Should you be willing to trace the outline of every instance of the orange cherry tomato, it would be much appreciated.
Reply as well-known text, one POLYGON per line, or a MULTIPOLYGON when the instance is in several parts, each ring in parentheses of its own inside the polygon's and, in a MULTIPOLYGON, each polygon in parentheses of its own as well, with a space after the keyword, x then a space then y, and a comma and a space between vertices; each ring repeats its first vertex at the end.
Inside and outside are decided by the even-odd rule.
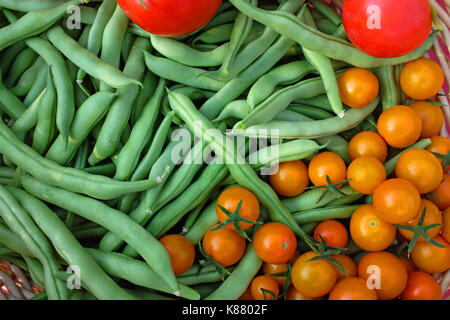
POLYGON ((278 296, 279 292, 279 288, 278 284, 271 276, 258 276, 253 279, 251 285, 251 293, 254 300, 275 300, 278 296), (267 289, 267 292, 263 291, 267 289))
POLYGON ((292 230, 285 225, 277 222, 271 222, 263 225, 255 232, 254 239, 254 248, 258 256, 265 262, 273 264, 277 264, 286 263, 294 254, 297 248, 297 240, 295 235, 292 230))
POLYGON ((424 272, 412 272, 408 274, 408 280, 407 285, 401 296, 401 300, 441 300, 441 289, 439 283, 430 275, 424 272))
POLYGON ((396 234, 396 229, 394 225, 381 219, 374 208, 372 204, 365 204, 358 208, 353 214, 350 220, 350 230, 351 236, 356 245, 360 248, 367 251, 382 251, 391 245, 395 238, 396 234))
POLYGON ((387 144, 395 148, 405 148, 410 146, 416 142, 420 136, 422 129, 422 121, 417 112, 413 109, 409 107, 401 105, 397 105, 385 110, 378 119, 377 124, 377 129, 379 133, 385 140, 387 144))
POLYGON ((387 177, 385 168, 381 162, 377 158, 370 156, 362 156, 352 161, 348 168, 347 175, 347 179, 349 179, 349 184, 354 191, 364 194, 372 194, 378 185, 385 181, 387 177))
POLYGON ((379 252, 372 252, 365 255, 358 264, 358 271, 359 277, 365 280, 369 280, 369 284, 373 285, 379 299, 382 300, 387 300, 394 299, 402 293, 406 286, 408 276, 405 268, 399 258, 388 252, 383 251, 379 252))
POLYGON ((254 300, 253 297, 251 293, 250 286, 248 286, 244 293, 243 293, 239 299, 240 300, 254 300))
POLYGON ((441 232, 441 236, 448 242, 450 242, 450 208, 448 208, 443 212, 442 216, 443 224, 441 232))
POLYGON ((359 68, 351 68, 342 74, 338 79, 338 83, 341 100, 348 106, 354 108, 361 108, 372 102, 378 94, 379 90, 379 83, 377 78, 370 70, 359 68))
POLYGON ((326 177, 328 176, 333 184, 345 180, 347 173, 347 169, 344 160, 340 156, 335 153, 331 152, 322 152, 314 157, 310 162, 308 169, 309 176, 312 182, 315 186, 326 185, 327 181, 326 177))
POLYGON ((407 271, 408 275, 411 272, 415 271, 415 267, 410 259, 409 259, 405 257, 399 257, 400 260, 404 266, 407 271))
MULTIPOLYGON (((223 228, 213 231, 211 230, 206 233, 203 240, 205 249, 208 254, 216 261, 225 267, 230 266, 234 264, 239 261, 244 254, 246 247, 246 240, 242 237, 235 231, 231 229, 227 228, 223 228)), ((217 225, 211 228, 214 229, 217 225)))
POLYGON ((443 176, 443 169, 437 157, 427 150, 419 149, 412 149, 404 152, 398 160, 395 169, 396 177, 406 179, 413 184, 421 194, 428 193, 438 187, 442 180, 443 176))
POLYGON ((337 272, 335 267, 328 262, 322 259, 310 261, 307 261, 317 256, 316 252, 310 251, 300 256, 295 262, 292 269, 291 276, 293 284, 298 291, 307 296, 315 298, 324 296, 329 293, 334 286, 337 280, 337 272))
POLYGON ((289 197, 293 197, 303 193, 305 189, 309 183, 309 179, 307 166, 300 160, 292 161, 284 162, 280 163, 278 170, 274 175, 270 175, 270 182, 272 186, 276 192, 283 196, 289 197))
MULTIPOLYGON (((216 213, 218 217, 220 222, 222 222, 229 217, 220 207, 221 206, 231 212, 235 212, 236 209, 240 201, 242 201, 242 205, 240 210, 239 215, 244 218, 251 221, 255 221, 259 218, 260 212, 260 208, 258 200, 254 194, 247 189, 240 187, 231 187, 224 190, 220 195, 217 201, 216 208, 216 213)), ((251 228, 253 224, 245 222, 239 222, 239 226, 244 230, 251 228)), ((235 230, 234 224, 229 224, 225 227, 235 230)))
POLYGON ((159 240, 164 246, 169 253, 173 270, 175 275, 180 275, 184 273, 190 269, 194 262, 195 258, 195 249, 192 243, 184 236, 177 234, 172 234, 163 237, 159 240))
POLYGON ((346 229, 343 224, 335 220, 327 220, 322 222, 317 225, 314 231, 314 237, 317 241, 321 242, 320 236, 322 237, 327 245, 337 248, 345 248, 347 244, 348 240, 348 233, 346 229))
POLYGON ((368 288, 365 280, 357 277, 351 277, 347 278, 341 279, 331 291, 329 295, 329 300, 378 300, 377 293, 376 295, 375 291, 368 288))
POLYGON ((423 241, 421 242, 417 242, 411 254, 411 258, 414 263, 417 267, 423 271, 430 273, 440 273, 445 271, 450 268, 450 244, 439 235, 432 238, 437 242, 448 247, 446 248, 441 248, 434 245, 428 242, 423 241))
POLYGON ((423 123, 421 134, 421 138, 428 138, 435 135, 439 133, 443 124, 444 119, 444 115, 442 110, 440 106, 432 104, 426 101, 416 101, 409 106, 414 109, 422 120, 422 125, 423 123))
POLYGON ((286 296, 286 300, 318 300, 321 298, 314 298, 306 296, 299 291, 292 285, 291 285, 288 290, 286 296))
MULTIPOLYGON (((447 155, 450 151, 450 139, 440 136, 432 136, 431 138, 430 136, 431 143, 426 149, 431 152, 437 153, 443 155, 447 155)), ((447 165, 445 169, 444 170, 445 172, 450 171, 450 165, 447 165)), ((441 159, 438 160, 442 163, 441 159)))
POLYGON ((436 95, 442 87, 444 83, 444 74, 442 68, 436 63, 433 60, 425 58, 422 58, 406 63, 400 75, 400 84, 403 91, 408 97, 417 100, 426 100, 436 95))
POLYGON ((363 131, 353 136, 349 143, 348 148, 349 157, 353 160, 359 157, 364 156, 372 156, 383 162, 387 159, 388 151, 387 145, 384 139, 378 134, 374 132, 370 131, 363 131))
MULTIPOLYGON (((357 267, 354 261, 348 256, 343 254, 338 254, 340 255, 331 255, 331 258, 333 258, 337 260, 342 266, 345 270, 347 274, 347 277, 353 277, 357 276, 357 267)), ((340 270, 336 268, 336 269, 338 273, 338 280, 345 278, 346 278, 345 273, 340 270)))
MULTIPOLYGON (((422 198, 421 203, 421 209, 416 217, 409 221, 404 225, 411 226, 415 226, 417 225, 422 214, 425 208, 426 210, 425 217, 422 225, 442 224, 442 216, 438 208, 435 204, 428 200, 422 198)), ((427 230, 427 235, 432 238, 440 233, 442 226, 437 226, 437 227, 427 230)), ((413 232, 399 228, 399 231, 406 239, 411 240, 413 236, 413 232)), ((417 241, 425 241, 421 236, 417 241)))
POLYGON ((450 174, 444 174, 443 179, 443 180, 437 188, 432 191, 432 194, 436 197, 430 196, 429 198, 432 202, 436 204, 440 210, 444 210, 449 207, 450 207, 450 174))
POLYGON ((287 263, 277 264, 263 263, 262 270, 262 272, 266 275, 270 276, 275 279, 280 286, 283 286, 285 281, 286 277, 282 276, 273 276, 273 274, 277 274, 286 272, 288 269, 287 263))
POLYGON ((420 209, 421 201, 420 195, 415 186, 405 179, 394 178, 387 180, 379 185, 375 190, 373 194, 373 205, 378 215, 386 222, 394 224, 400 224, 405 223, 414 218, 418 213, 420 209))

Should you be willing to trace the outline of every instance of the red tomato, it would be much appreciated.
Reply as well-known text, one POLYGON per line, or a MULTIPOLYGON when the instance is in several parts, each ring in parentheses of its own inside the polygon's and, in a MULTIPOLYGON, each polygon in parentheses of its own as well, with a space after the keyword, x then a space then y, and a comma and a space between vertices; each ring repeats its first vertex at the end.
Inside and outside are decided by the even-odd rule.
POLYGON ((273 300, 277 298, 279 293, 279 287, 276 281, 271 276, 258 276, 253 279, 250 288, 251 294, 254 300, 273 300), (266 289, 268 291, 262 291, 266 289))
POLYGON ((419 47, 427 38, 431 30, 432 23, 429 5, 427 0, 346 0, 343 7, 343 23, 349 38, 354 45, 362 51, 368 54, 376 57, 385 58, 401 56, 419 47))
MULTIPOLYGON (((242 237, 235 231, 231 229, 227 228, 223 228, 213 231, 211 230, 206 233, 203 240, 204 246, 206 251, 212 258, 223 266, 226 267, 230 266, 238 262, 245 253, 246 245, 246 240, 242 237)), ((214 225, 211 229, 213 229, 218 225, 214 225)))
POLYGON ((345 278, 339 281, 332 290, 329 295, 329 300, 378 300, 377 293, 376 295, 375 291, 368 288, 366 283, 363 279, 356 277, 348 277, 350 278, 345 278))
POLYGON ((170 37, 175 37, 188 34, 193 32, 204 26, 214 15, 222 3, 222 0, 117 0, 118 4, 128 17, 139 26, 150 33, 170 37))
POLYGON ((164 246, 169 253, 171 259, 172 267, 174 271, 175 275, 180 275, 189 270, 193 264, 195 259, 195 249, 191 242, 184 236, 176 234, 172 234, 164 237, 159 240, 164 246))
POLYGON ((335 220, 326 220, 317 225, 314 231, 314 237, 317 241, 321 242, 320 236, 322 237, 327 245, 337 248, 345 248, 347 244, 348 240, 348 233, 346 229, 343 224, 335 220))
POLYGON ((292 230, 283 224, 275 222, 271 222, 265 224, 256 231, 254 238, 254 248, 258 256, 265 262, 273 264, 277 264, 286 263, 295 253, 297 246, 297 240, 295 235, 292 230))
POLYGON ((412 272, 408 274, 408 280, 407 285, 401 296, 401 300, 441 300, 441 290, 438 282, 430 275, 424 272, 412 272))

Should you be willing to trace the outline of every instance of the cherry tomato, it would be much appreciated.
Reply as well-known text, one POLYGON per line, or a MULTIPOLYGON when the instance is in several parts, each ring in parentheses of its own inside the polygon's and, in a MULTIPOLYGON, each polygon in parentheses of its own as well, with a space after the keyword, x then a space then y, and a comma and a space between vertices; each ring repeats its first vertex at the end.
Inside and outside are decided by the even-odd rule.
POLYGON ((408 274, 408 280, 407 285, 401 296, 401 300, 441 300, 441 289, 439 283, 430 275, 424 272, 412 272, 408 274))
POLYGON ((265 262, 273 264, 277 264, 286 263, 294 254, 297 248, 297 240, 295 235, 292 230, 283 224, 275 222, 271 222, 265 224, 256 231, 254 237, 254 248, 258 256, 265 262))
POLYGON ((448 208, 443 212, 442 216, 443 224, 442 228, 441 235, 447 242, 450 242, 450 208, 448 208))
POLYGON ((240 300, 254 300, 252 294, 251 295, 250 285, 241 296, 239 299, 240 300))
POLYGON ((253 279, 251 285, 251 293, 254 300, 273 300, 277 298, 279 293, 279 288, 278 284, 272 277, 268 276, 258 276, 253 279), (268 290, 266 292, 262 290, 268 290))
POLYGON ((222 0, 117 0, 118 4, 128 17, 139 26, 150 33, 170 37, 176 37, 194 32, 204 26, 207 22, 211 20, 222 3, 222 0))
MULTIPOLYGON (((447 155, 450 151, 450 139, 440 136, 434 136, 430 138, 431 142, 431 143, 427 148, 428 151, 436 153, 443 155, 447 155)), ((447 165, 444 170, 445 172, 450 171, 450 165, 447 165)), ((442 163, 442 158, 438 160, 442 163)))
POLYGON ((299 291, 292 285, 291 285, 288 290, 286 296, 286 300, 318 300, 321 298, 314 298, 306 296, 299 291))
POLYGON ((419 149, 412 149, 404 152, 400 157, 397 162, 395 169, 396 177, 410 181, 421 194, 430 192, 439 186, 443 178, 443 169, 437 157, 427 150, 419 149))
POLYGON ((171 260, 172 267, 175 275, 180 275, 184 273, 190 269, 194 262, 195 258, 195 249, 192 243, 184 236, 177 234, 171 234, 173 235, 168 235, 160 239, 160 241, 164 246, 169 253, 171 260))
POLYGON ((337 248, 345 248, 347 244, 348 240, 348 233, 346 229, 343 224, 335 220, 327 220, 322 222, 317 225, 314 231, 314 237, 317 241, 321 242, 320 236, 322 237, 327 245, 337 248))
POLYGON ((377 293, 376 295, 375 291, 368 288, 365 280, 357 277, 348 277, 350 278, 345 278, 338 281, 335 287, 331 291, 329 295, 329 300, 378 300, 377 293))
POLYGON ((405 257, 399 257, 400 260, 404 266, 407 271, 408 275, 411 272, 415 271, 415 267, 410 259, 409 259, 405 257))
POLYGON ((405 148, 410 146, 416 142, 420 136, 422 129, 422 121, 417 112, 413 109, 409 107, 401 105, 397 105, 385 110, 378 119, 377 126, 378 133, 386 140, 387 144, 395 148, 405 148))
POLYGON ((270 182, 272 186, 276 191, 280 195, 288 197, 293 197, 298 195, 302 193, 309 184, 309 179, 307 166, 300 160, 292 161, 284 162, 280 163, 278 170, 274 175, 270 175, 270 182))
POLYGON ((328 262, 322 259, 310 261, 307 261, 317 256, 315 252, 311 251, 305 253, 298 258, 295 262, 292 269, 291 276, 293 284, 298 291, 307 296, 315 298, 324 296, 330 292, 337 280, 337 272, 335 267, 328 262))
POLYGON ((262 270, 262 272, 266 275, 270 276, 275 279, 280 286, 283 286, 285 281, 286 277, 282 276, 273 276, 273 274, 277 274, 286 272, 288 269, 287 263, 277 264, 263 263, 262 270))
POLYGON ((377 158, 370 156, 362 156, 352 161, 348 168, 347 175, 347 179, 349 179, 349 184, 354 191, 364 194, 372 194, 378 185, 385 181, 387 176, 386 171, 383 165, 377 158))
POLYGON ((312 182, 315 186, 326 185, 327 181, 326 177, 328 176, 333 184, 342 181, 346 179, 347 169, 344 160, 340 156, 335 153, 331 152, 322 152, 314 157, 310 162, 308 169, 309 176, 312 182))
MULTIPOLYGON (((211 230, 206 233, 203 240, 205 249, 208 254, 216 261, 225 267, 230 266, 234 264, 239 261, 244 254, 246 247, 246 240, 242 237, 235 231, 228 228, 223 228, 213 231, 211 230)), ((213 230, 217 225, 212 228, 213 230)))
POLYGON ((359 157, 364 156, 372 156, 383 162, 385 161, 388 154, 387 146, 385 140, 378 134, 374 132, 370 131, 362 131, 354 136, 349 142, 348 149, 349 157, 353 160, 359 157))
MULTIPOLYGON (((354 261, 348 256, 343 254, 338 254, 340 255, 331 255, 331 258, 333 258, 337 260, 342 266, 345 270, 347 274, 347 277, 353 277, 357 276, 357 267, 354 261)), ((340 270, 336 268, 336 269, 338 273, 338 280, 345 278, 346 278, 345 273, 340 270)))
POLYGON ((432 191, 432 194, 435 196, 430 196, 429 199, 437 205, 440 210, 444 210, 449 207, 450 207, 450 174, 445 174, 444 173, 443 180, 437 188, 432 191))
POLYGON ((433 238, 436 242, 448 247, 446 248, 441 248, 434 245, 428 242, 423 241, 421 242, 417 242, 411 254, 411 258, 416 266, 423 271, 430 273, 440 273, 446 271, 450 266, 450 244, 444 240, 441 236, 438 235, 433 238))
MULTIPOLYGON (((417 225, 422 214, 425 208, 426 210, 425 217, 422 225, 442 224, 442 217, 440 212, 438 208, 435 204, 428 200, 422 199, 421 202, 421 208, 418 215, 406 224, 408 226, 415 226, 417 225)), ((426 234, 432 238, 440 233, 442 226, 437 226, 437 227, 427 230, 426 234)), ((413 232, 399 228, 399 231, 406 239, 411 240, 413 236, 413 232)), ((425 241, 421 236, 417 241, 425 241)))
POLYGON ((353 214, 350 221, 350 230, 351 236, 356 245, 360 248, 367 251, 382 251, 391 245, 395 238, 396 234, 396 229, 394 225, 386 222, 380 218, 372 204, 365 204, 358 208, 353 214))
POLYGON ((407 281, 407 272, 399 258, 388 252, 382 251, 380 252, 373 252, 369 253, 362 258, 358 265, 358 273, 361 278, 365 280, 369 279, 369 284, 373 285, 379 299, 382 300, 388 300, 393 299, 400 295, 406 287, 407 281))
POLYGON ((410 98, 417 100, 426 100, 436 95, 442 87, 444 83, 444 74, 441 67, 431 59, 423 58, 422 58, 406 63, 400 75, 400 84, 403 91, 410 98))
POLYGON ((427 0, 398 0, 394 1, 388 0, 345 0, 343 8, 343 24, 350 41, 358 48, 362 51, 370 55, 381 58, 386 58, 402 56, 419 47, 427 38, 431 29, 431 24, 430 9, 427 0))
POLYGON ((341 99, 346 105, 352 108, 361 108, 369 104, 377 97, 379 90, 379 83, 377 78, 370 70, 359 68, 351 68, 343 73, 338 79, 338 83, 341 99))
MULTIPOLYGON (((222 222, 229 217, 220 207, 221 206, 231 212, 235 212, 238 205, 241 200, 242 202, 241 208, 239 212, 239 215, 244 218, 251 221, 255 221, 259 218, 260 212, 260 208, 258 200, 253 193, 252 193, 247 189, 240 187, 230 187, 222 192, 219 197, 216 204, 216 213, 218 217, 220 222, 222 222)), ((244 230, 251 228, 253 224, 245 222, 239 222, 239 226, 244 230)), ((235 230, 234 224, 229 224, 224 227, 235 230)))
POLYGON ((420 195, 415 186, 405 179, 394 178, 387 180, 379 185, 375 190, 373 194, 373 205, 378 215, 386 222, 394 224, 400 224, 405 223, 414 218, 418 213, 420 209, 421 201, 420 195))
POLYGON ((428 138, 433 136, 439 133, 443 124, 444 118, 443 112, 440 106, 432 104, 426 101, 416 101, 409 106, 414 109, 422 120, 422 125, 423 123, 421 134, 421 138, 428 138))

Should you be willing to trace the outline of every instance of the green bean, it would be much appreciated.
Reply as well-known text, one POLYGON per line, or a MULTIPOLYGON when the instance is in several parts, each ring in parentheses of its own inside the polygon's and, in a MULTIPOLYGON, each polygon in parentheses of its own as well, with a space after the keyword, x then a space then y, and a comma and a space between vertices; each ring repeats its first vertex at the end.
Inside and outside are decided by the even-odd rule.
POLYGON ((35 81, 40 70, 47 67, 43 59, 39 57, 32 66, 25 71, 21 76, 17 83, 10 91, 19 97, 24 96, 29 92, 33 85, 34 81, 35 81))
MULTIPOLYGON (((87 248, 89 253, 106 272, 112 276, 129 281, 129 282, 139 286, 171 294, 175 294, 168 286, 165 280, 156 273, 145 263, 131 258, 123 254, 103 252, 99 250, 87 248)), ((180 285, 180 292, 179 296, 191 300, 198 300, 200 297, 198 293, 185 285, 180 285)))
POLYGON ((248 104, 253 108, 268 98, 278 85, 288 85, 299 81, 306 75, 316 70, 308 61, 302 60, 304 61, 295 61, 282 65, 271 70, 266 74, 259 78, 251 88, 247 97, 248 104))
MULTIPOLYGON (((194 208, 188 213, 183 226, 182 229, 181 233, 183 234, 189 231, 192 227, 203 210, 206 204, 209 202, 210 198, 214 198, 215 197, 210 195, 210 196, 202 201, 199 205, 194 208)), ((222 187, 222 183, 218 185, 216 190, 222 187)))
POLYGON ((37 57, 36 53, 30 48, 26 48, 21 52, 17 55, 9 71, 7 78, 4 83, 7 88, 11 89, 16 83, 21 76, 35 61, 37 57))
POLYGON ((356 192, 352 193, 354 194, 350 194, 336 199, 327 204, 326 208, 327 207, 329 207, 342 206, 347 205, 353 203, 363 197, 364 197, 364 195, 356 192))
POLYGON ((383 66, 385 67, 380 67, 373 70, 378 77, 380 84, 380 93, 383 110, 387 110, 387 109, 400 103, 400 98, 398 89, 395 81, 394 70, 393 66, 383 66))
MULTIPOLYGON (((131 115, 134 103, 139 91, 139 86, 133 85, 118 90, 118 97, 111 106, 108 112, 93 151, 89 158, 89 164, 94 165, 112 155, 116 152, 124 129, 131 115)), ((135 43, 129 58, 124 69, 124 73, 134 79, 139 80, 143 77, 144 71, 144 67, 143 50, 150 49, 150 42, 148 39, 138 38, 135 43)))
POLYGON ((328 5, 321 1, 315 0, 308 0, 309 3, 313 5, 316 10, 317 10, 330 21, 337 26, 338 26, 342 23, 342 19, 341 16, 331 9, 328 5))
POLYGON ((144 108, 153 95, 156 89, 158 81, 157 77, 151 72, 147 70, 144 75, 142 82, 143 88, 141 89, 133 109, 131 119, 132 125, 134 125, 142 114, 144 108))
POLYGON ((331 118, 334 116, 331 113, 322 109, 310 106, 293 103, 288 108, 288 109, 315 120, 322 120, 331 118))
POLYGON ((395 169, 396 164, 401 155, 408 150, 415 149, 424 149, 428 147, 431 143, 431 139, 424 139, 417 142, 411 146, 400 151, 397 155, 393 157, 389 160, 384 163, 384 166, 386 170, 387 175, 389 175, 393 173, 395 169))
POLYGON ((399 98, 399 104, 404 105, 407 103, 408 99, 408 98, 401 88, 400 83, 400 78, 403 67, 403 64, 399 64, 394 66, 394 71, 393 69, 394 75, 394 82, 396 86, 397 90, 396 92, 399 94, 398 100, 399 98))
POLYGON ((92 197, 104 200, 108 200, 116 198, 128 193, 137 192, 149 189, 159 183, 157 180, 149 180, 133 182, 123 182, 115 181, 106 177, 91 175, 82 171, 71 168, 64 168, 53 162, 42 157, 35 151, 20 141, 6 125, 2 122, 0 125, 0 152, 3 156, 8 158, 19 167, 43 182, 60 187, 70 191, 87 194, 92 197))
POLYGON ((251 126, 244 130, 235 132, 244 134, 250 137, 257 135, 262 138, 264 132, 267 132, 269 137, 272 129, 277 129, 278 130, 277 136, 283 139, 306 138, 317 138, 336 134, 345 131, 354 127, 361 123, 366 117, 372 113, 378 104, 379 99, 378 96, 375 100, 365 107, 360 109, 352 109, 347 112, 344 118, 335 117, 328 119, 322 120, 295 122, 297 121, 271 121, 265 124, 251 126))
POLYGON ((258 256, 253 248, 253 244, 249 244, 243 257, 228 278, 211 294, 204 300, 236 300, 244 293, 254 276, 256 275, 262 264, 262 260, 258 256))
POLYGON ((0 55, 0 71, 1 69, 3 74, 7 74, 7 73, 12 65, 18 54, 25 49, 26 49, 26 45, 23 41, 19 41, 1 52, 0 55))
POLYGON ((152 46, 161 54, 166 57, 185 65, 196 67, 211 67, 220 65, 223 61, 227 50, 230 44, 224 44, 211 51, 198 51, 181 42, 168 38, 151 35, 152 46))
POLYGON ((303 211, 296 213, 294 213, 294 217, 298 224, 305 224, 313 222, 323 221, 331 219, 343 219, 350 218, 355 210, 362 205, 357 205, 341 206, 321 208, 303 211))
POLYGON ((408 54, 397 58, 377 58, 369 56, 356 48, 349 43, 338 38, 324 34, 310 27, 292 15, 284 12, 276 11, 269 11, 257 8, 243 0, 230 0, 231 3, 239 10, 253 19, 271 28, 282 35, 294 40, 305 48, 322 53, 333 59, 344 61, 350 64, 358 67, 367 68, 398 64, 414 60, 423 56, 431 47, 436 36, 434 31, 421 46, 408 54))
POLYGON ((53 254, 52 249, 45 236, 30 217, 24 210, 17 201, 4 187, 0 186, 0 214, 10 229, 21 237, 30 251, 36 255, 44 267, 45 281, 46 289, 49 295, 49 299, 67 299, 68 295, 68 290, 64 283, 54 279, 54 274, 60 267, 53 254))
POLYGON ((76 153, 74 160, 74 168, 78 169, 82 169, 86 168, 87 164, 87 160, 90 144, 88 140, 85 140, 81 145, 77 152, 76 153))
POLYGON ((121 54, 123 60, 126 61, 127 61, 132 48, 133 44, 136 39, 136 35, 126 32, 128 33, 125 33, 122 43, 121 54))
POLYGON ((37 124, 38 118, 38 113, 40 101, 45 93, 45 88, 36 99, 21 115, 13 125, 11 129, 19 140, 24 141, 25 137, 29 130, 30 130, 37 124))
POLYGON ((23 256, 23 258, 25 261, 29 271, 31 278, 36 285, 43 289, 45 289, 45 280, 44 271, 42 266, 40 262, 36 259, 31 257, 23 256))
POLYGON ((348 141, 338 135, 332 135, 330 136, 318 138, 314 139, 320 144, 323 144, 327 150, 328 150, 337 154, 343 159, 345 163, 350 164, 351 160, 348 153, 348 141))
MULTIPOLYGON (((319 223, 317 222, 313 222, 303 225, 301 225, 302 229, 307 233, 310 234, 314 231, 316 227, 319 223)), ((309 250, 309 248, 304 248, 307 250, 309 250)))
POLYGON ((21 18, 0 30, 1 37, 0 38, 0 51, 12 44, 16 43, 16 42, 42 33, 58 21, 66 12, 69 7, 80 5, 84 0, 71 0, 62 3, 56 7, 41 10, 31 11, 21 18))
MULTIPOLYGON (((251 29, 253 25, 253 20, 241 13, 239 13, 236 18, 234 22, 233 28, 230 37, 229 47, 228 45, 224 58, 222 60, 222 64, 220 70, 221 75, 228 76, 231 67, 238 52, 242 46, 245 40, 250 33, 251 29)), ((257 5, 257 0, 249 0, 253 5, 257 5)))
POLYGON ((148 52, 144 52, 146 65, 149 70, 160 77, 190 86, 207 90, 218 91, 226 84, 221 81, 212 79, 203 75, 205 71, 197 68, 186 66, 174 61, 168 59, 155 56, 148 52))
POLYGON ((45 88, 46 84, 47 77, 48 71, 49 73, 48 67, 45 63, 40 69, 33 84, 24 99, 23 104, 28 108, 30 107, 32 103, 36 100, 45 88))
POLYGON ((210 205, 203 210, 194 224, 190 229, 185 235, 186 238, 189 239, 194 246, 198 244, 209 229, 219 222, 216 212, 216 201, 213 201, 210 205))
POLYGON ((165 79, 161 79, 152 98, 149 101, 144 108, 141 116, 133 127, 130 137, 120 151, 116 164, 116 173, 114 178, 118 180, 125 180, 129 178, 138 164, 142 151, 151 138, 158 113, 164 93, 166 83, 165 79))
POLYGON ((7 89, 3 83, 1 69, 0 72, 0 106, 8 115, 14 119, 17 119, 25 112, 26 108, 13 92, 7 89))
MULTIPOLYGON (((222 280, 222 276, 213 265, 209 265, 204 267, 199 265, 195 265, 185 273, 179 276, 178 277, 179 282, 185 285, 189 285, 189 286, 201 284, 206 283, 211 283, 218 282, 222 280)), ((229 271, 232 271, 231 268, 228 268, 229 271)))
POLYGON ((61 135, 60 135, 51 146, 46 155, 46 158, 55 162, 61 165, 64 165, 71 161, 80 145, 86 138, 91 130, 105 115, 114 99, 116 98, 116 94, 108 92, 99 92, 89 97, 87 101, 76 111, 70 132, 68 144, 66 146, 61 135))
POLYGON ((90 167, 89 167, 82 169, 84 171, 91 174, 108 176, 109 177, 113 177, 115 172, 115 167, 114 163, 106 163, 106 164, 90 167))
POLYGON ((333 35, 337 30, 338 29, 335 24, 333 24, 330 20, 326 19, 320 19, 316 20, 315 18, 315 22, 317 29, 321 32, 331 35, 333 35))
MULTIPOLYGON (((119 68, 122 43, 126 32, 129 21, 130 20, 118 5, 115 8, 114 12, 104 28, 103 36, 101 46, 101 60, 107 63, 116 68, 119 68)), ((111 90, 104 82, 100 82, 100 90, 111 90)))
MULTIPOLYGON (((104 0, 99 7, 93 24, 89 34, 87 46, 86 48, 95 55, 97 56, 100 52, 103 38, 104 30, 116 7, 116 2, 113 0, 104 0)), ((79 69, 77 76, 77 80, 81 82, 84 78, 86 73, 83 69, 79 69)))
POLYGON ((313 119, 296 112, 289 109, 286 109, 277 114, 274 118, 275 121, 309 121, 313 119))
POLYGON ((284 110, 295 100, 301 97, 312 97, 325 92, 325 89, 321 78, 314 78, 302 81, 294 85, 286 87, 274 93, 255 108, 247 117, 240 121, 233 127, 233 131, 240 131, 250 127, 256 125, 269 121, 280 112, 284 110))
MULTIPOLYGON (((296 197, 288 198, 282 200, 283 205, 291 212, 296 212, 309 210, 319 208, 324 206, 337 199, 337 195, 323 189, 313 189, 305 192, 296 197)), ((341 186, 340 191, 348 195, 352 195, 356 192, 348 185, 346 185, 342 187, 341 186)))
POLYGON ((325 95, 327 94, 322 94, 311 98, 304 98, 296 99, 295 101, 296 103, 308 105, 323 109, 323 110, 332 112, 332 109, 327 96, 325 95))
POLYGON ((96 239, 100 238, 106 234, 108 230, 100 226, 95 226, 97 227, 92 227, 83 229, 71 230, 74 236, 79 240, 92 239, 96 239))
POLYGON ((227 10, 229 11, 221 12, 217 12, 215 16, 205 25, 203 29, 206 30, 225 24, 235 21, 237 14, 238 14, 236 10, 227 10))
POLYGON ((197 42, 201 42, 209 44, 213 44, 218 43, 229 41, 230 39, 233 28, 233 23, 226 23, 228 24, 223 24, 212 28, 204 32, 198 36, 193 40, 193 43, 194 47, 197 42))
POLYGON ((23 187, 31 194, 48 202, 72 212, 96 223, 115 233, 136 249, 146 262, 151 266, 154 271, 164 278, 173 290, 179 290, 178 285, 171 266, 169 254, 161 243, 150 235, 148 232, 124 213, 110 208, 101 202, 66 190, 47 185, 29 176, 23 175, 22 180, 23 187))
POLYGON ((0 243, 10 249, 24 256, 30 256, 30 257, 34 256, 33 252, 27 247, 25 243, 17 234, 13 232, 2 222, 0 222, 0 243))
POLYGON ((213 120, 215 122, 225 120, 231 118, 244 119, 247 115, 251 113, 252 109, 247 100, 236 100, 227 104, 220 113, 217 118, 213 120))
POLYGON ((32 148, 42 155, 47 149, 53 138, 55 131, 56 100, 56 92, 51 75, 51 73, 48 73, 47 86, 44 94, 39 101, 38 109, 37 114, 37 122, 33 137, 32 148))
POLYGON ((9 191, 13 193, 20 203, 36 222, 52 243, 59 254, 71 265, 78 265, 82 274, 83 280, 90 291, 99 299, 134 299, 122 289, 109 277, 106 274, 75 238, 61 220, 43 203, 22 190, 14 188, 9 188, 9 191))
POLYGON ((218 158, 225 162, 231 174, 237 183, 253 192, 263 206, 267 208, 270 214, 272 220, 284 223, 294 231, 300 238, 305 239, 306 235, 296 222, 288 210, 283 206, 274 190, 266 183, 260 179, 250 166, 246 164, 240 153, 235 154, 234 149, 226 148, 224 143, 228 137, 224 137, 222 133, 214 128, 210 122, 200 112, 187 97, 177 93, 169 92, 169 99, 174 110, 185 122, 192 132, 208 142, 218 158), (203 126, 198 126, 200 122, 203 126))

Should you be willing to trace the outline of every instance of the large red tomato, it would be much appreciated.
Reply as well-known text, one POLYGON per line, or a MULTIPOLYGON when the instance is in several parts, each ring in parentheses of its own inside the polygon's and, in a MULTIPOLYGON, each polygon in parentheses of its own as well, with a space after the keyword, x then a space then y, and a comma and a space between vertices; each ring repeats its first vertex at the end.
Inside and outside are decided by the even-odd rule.
POLYGON ((431 30, 432 23, 429 5, 427 0, 346 0, 343 7, 343 24, 350 40, 357 48, 366 53, 373 56, 383 58, 395 57, 403 55, 417 48, 425 41, 431 30))
POLYGON ((204 26, 214 15, 222 3, 222 0, 117 0, 118 4, 131 20, 148 32, 162 36, 175 37, 188 34, 204 26))

